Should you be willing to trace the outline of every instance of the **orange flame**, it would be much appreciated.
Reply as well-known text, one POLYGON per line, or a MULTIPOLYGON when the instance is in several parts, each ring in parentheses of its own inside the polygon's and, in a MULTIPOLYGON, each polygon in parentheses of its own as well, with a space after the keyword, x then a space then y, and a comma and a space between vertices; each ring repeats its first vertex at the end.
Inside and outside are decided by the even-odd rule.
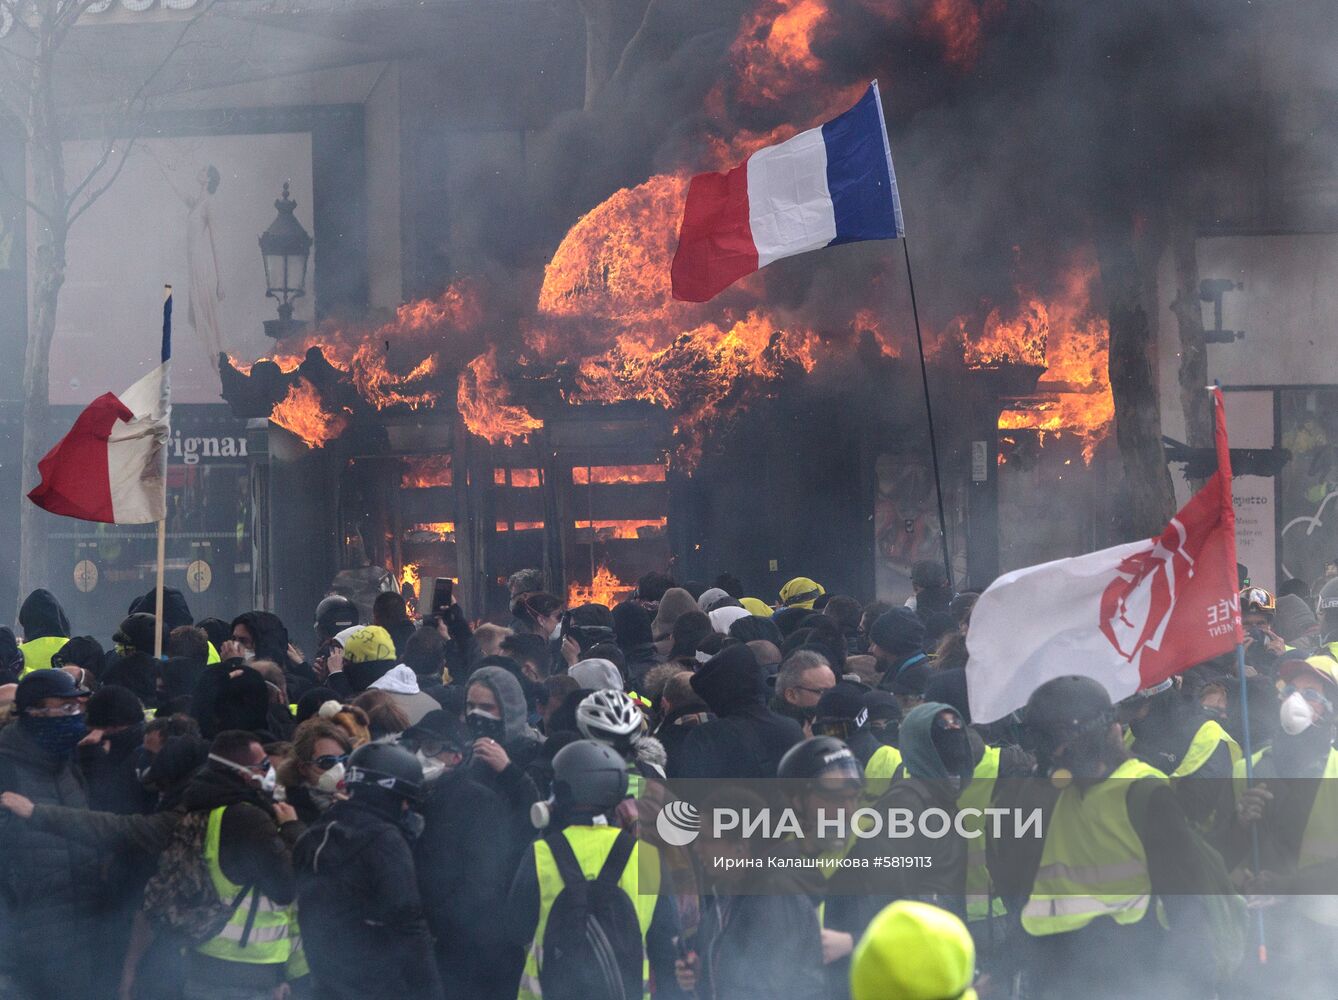
POLYGON ((412 456, 405 460, 407 466, 401 477, 401 488, 421 488, 448 487, 453 485, 452 459, 449 454, 412 456))
POLYGON ((331 413, 325 410, 318 390, 307 378, 299 378, 286 395, 273 409, 270 420, 301 438, 310 448, 320 448, 341 435, 347 426, 347 417, 342 413, 331 413))
POLYGON ((421 566, 417 563, 408 563, 403 567, 400 579, 400 583, 401 587, 408 586, 412 587, 412 594, 415 599, 420 595, 420 580, 421 566))
POLYGON ((576 520, 574 526, 577 531, 592 531, 599 539, 636 539, 659 536, 667 528, 667 518, 661 517, 657 519, 611 520, 576 520))
POLYGON ((540 486, 540 471, 536 468, 494 468, 494 485, 508 485, 508 473, 509 471, 510 486, 520 488, 536 488, 540 486))
MULTIPOLYGON (((981 337, 963 341, 964 360, 970 367, 986 367, 1008 362, 1046 365, 1036 390, 1047 397, 1001 413, 999 429, 1037 431, 1043 434, 1072 433, 1082 440, 1084 461, 1090 464, 1100 443, 1109 435, 1115 415, 1108 375, 1109 323, 1092 305, 1091 290, 1100 277, 1094 254, 1085 250, 1070 265, 1062 276, 1058 293, 1048 299, 1028 298, 1013 319, 1003 320, 998 309, 990 311, 981 337)), ((966 320, 958 318, 958 329, 966 329, 966 320)))
POLYGON ((664 482, 666 478, 666 468, 662 465, 631 465, 627 466, 580 466, 572 468, 572 483, 578 485, 638 484, 664 482))
POLYGON ((457 404, 463 421, 470 431, 494 444, 510 445, 518 440, 528 440, 529 434, 544 427, 543 420, 534 417, 522 406, 511 402, 509 387, 497 370, 496 349, 492 349, 476 358, 459 374, 457 404))
POLYGON ((446 521, 442 522, 430 522, 414 524, 405 535, 435 535, 437 541, 445 541, 455 534, 456 528, 454 522, 446 521))
POLYGON ((515 522, 497 521, 494 528, 498 532, 518 531, 541 530, 545 527, 544 521, 519 521, 515 522))
POLYGON ((568 588, 567 603, 570 608, 589 603, 601 604, 610 608, 628 597, 634 589, 635 584, 620 580, 607 566, 601 564, 596 571, 592 581, 588 586, 577 582, 570 583, 568 588))

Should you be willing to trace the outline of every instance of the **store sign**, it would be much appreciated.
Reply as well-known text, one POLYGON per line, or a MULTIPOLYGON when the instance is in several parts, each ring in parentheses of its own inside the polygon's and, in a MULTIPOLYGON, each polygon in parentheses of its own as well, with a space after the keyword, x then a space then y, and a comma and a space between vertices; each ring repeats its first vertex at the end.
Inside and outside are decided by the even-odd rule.
POLYGON ((169 455, 172 460, 190 466, 196 465, 203 459, 234 459, 247 457, 247 439, 243 436, 184 436, 178 431, 173 434, 169 455))

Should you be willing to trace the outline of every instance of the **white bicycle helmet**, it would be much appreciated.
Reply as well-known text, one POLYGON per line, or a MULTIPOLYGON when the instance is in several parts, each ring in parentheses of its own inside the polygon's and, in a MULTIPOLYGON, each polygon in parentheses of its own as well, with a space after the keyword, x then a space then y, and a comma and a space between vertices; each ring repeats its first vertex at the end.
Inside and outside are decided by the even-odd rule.
POLYGON ((611 742, 620 738, 629 738, 640 731, 643 719, 641 710, 629 695, 617 689, 606 689, 593 692, 579 703, 576 710, 576 718, 578 729, 585 738, 605 742, 611 742))

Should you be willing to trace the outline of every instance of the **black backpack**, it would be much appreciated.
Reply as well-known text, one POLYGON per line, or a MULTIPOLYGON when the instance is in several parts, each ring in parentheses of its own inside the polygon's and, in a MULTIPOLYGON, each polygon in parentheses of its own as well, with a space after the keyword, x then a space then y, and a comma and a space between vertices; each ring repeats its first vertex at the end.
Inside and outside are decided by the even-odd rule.
POLYGON ((542 962, 539 977, 543 1000, 638 1000, 642 996, 644 948, 636 910, 628 894, 618 884, 635 846, 635 839, 627 830, 620 831, 596 879, 587 880, 566 837, 559 831, 544 838, 553 855, 563 885, 550 910, 542 944, 542 962))

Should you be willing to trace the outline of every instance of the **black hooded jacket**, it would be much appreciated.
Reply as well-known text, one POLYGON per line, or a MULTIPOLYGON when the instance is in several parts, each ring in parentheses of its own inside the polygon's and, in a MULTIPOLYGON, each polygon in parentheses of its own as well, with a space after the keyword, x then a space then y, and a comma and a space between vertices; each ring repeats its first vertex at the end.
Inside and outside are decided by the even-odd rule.
MULTIPOLYGON (((317 995, 325 1000, 439 1000, 443 994, 420 897, 410 845, 398 824, 358 801, 356 791, 353 799, 335 803, 297 844, 298 894, 303 940, 317 995)), ((485 914, 475 915, 483 923, 485 914)))
MULTIPOLYGON (((163 626, 165 634, 180 626, 195 624, 187 602, 182 592, 174 588, 163 588, 163 626)), ((151 591, 135 599, 129 606, 128 614, 145 613, 156 614, 156 591, 151 591)))
POLYGON ((775 778, 780 759, 789 748, 803 739, 803 732, 798 723, 777 714, 767 707, 761 669, 751 649, 743 644, 725 648, 692 677, 692 687, 716 716, 714 720, 693 728, 679 748, 677 758, 669 757, 669 776, 679 778, 775 778))
POLYGON ((288 648, 289 642, 288 631, 280 619, 272 613, 261 611, 252 611, 241 614, 233 620, 233 626, 242 625, 250 632, 254 640, 255 657, 272 660, 281 665, 288 663, 288 648))
POLYGON ((22 628, 24 643, 42 637, 69 637, 71 633, 70 625, 63 609, 58 601, 50 591, 43 589, 37 589, 27 596, 21 607, 19 614, 19 622, 22 628))

